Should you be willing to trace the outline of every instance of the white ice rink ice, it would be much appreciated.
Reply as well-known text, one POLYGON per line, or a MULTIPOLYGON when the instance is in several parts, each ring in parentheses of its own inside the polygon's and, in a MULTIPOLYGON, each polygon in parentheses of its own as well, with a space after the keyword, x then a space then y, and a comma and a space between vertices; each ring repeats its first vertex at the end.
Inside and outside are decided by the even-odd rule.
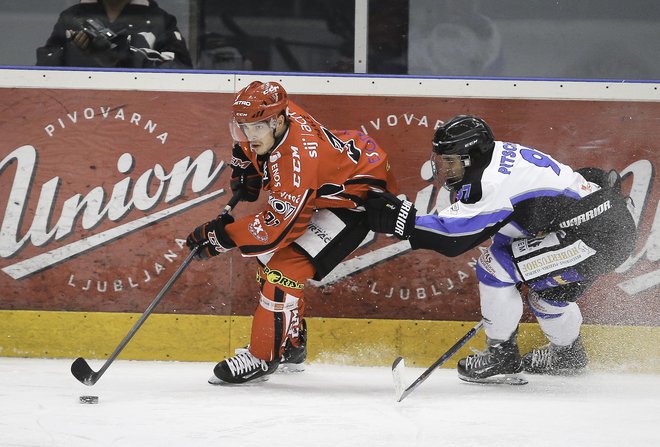
MULTIPOLYGON (((401 403, 395 403, 390 367, 360 367, 312 364, 303 373, 275 374, 267 382, 240 386, 211 386, 206 383, 214 364, 207 363, 116 361, 94 387, 82 386, 69 372, 71 360, 0 358, 0 447, 25 446, 225 446, 229 447, 318 446, 340 447, 345 446, 454 446, 553 447, 660 446, 660 375, 595 372, 573 378, 528 376, 530 384, 524 386, 463 384, 451 368, 437 371, 401 403), (99 395, 99 403, 95 405, 78 403, 79 395, 99 395)), ((424 369, 407 367, 406 374, 408 384, 424 369)), ((104 362, 89 360, 91 367, 97 371, 104 362)))

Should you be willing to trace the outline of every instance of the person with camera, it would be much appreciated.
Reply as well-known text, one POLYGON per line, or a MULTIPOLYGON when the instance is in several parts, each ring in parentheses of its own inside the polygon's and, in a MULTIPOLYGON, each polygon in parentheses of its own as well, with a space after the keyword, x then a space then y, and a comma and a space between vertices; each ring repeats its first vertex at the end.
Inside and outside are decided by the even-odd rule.
POLYGON ((159 7, 155 0, 80 0, 80 3, 67 9, 62 12, 45 46, 37 48, 37 66, 113 67, 128 68, 167 68, 171 69, 192 68, 192 62, 185 41, 178 28, 176 18, 159 7))

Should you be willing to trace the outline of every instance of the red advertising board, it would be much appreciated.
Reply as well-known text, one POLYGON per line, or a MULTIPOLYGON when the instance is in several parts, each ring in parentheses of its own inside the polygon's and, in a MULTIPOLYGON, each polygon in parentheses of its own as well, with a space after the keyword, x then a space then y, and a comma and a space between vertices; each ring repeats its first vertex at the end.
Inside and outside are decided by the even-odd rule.
MULTIPOLYGON (((0 163, 0 309, 142 312, 188 253, 183 241, 194 227, 216 215, 228 198, 230 138, 227 124, 231 94, 22 88, 0 90, 0 163)), ((635 254, 620 270, 602 279, 580 301, 587 323, 659 325, 660 243, 659 193, 653 173, 660 159, 654 144, 660 140, 660 103, 648 102, 536 100, 526 99, 465 99, 329 95, 292 95, 293 99, 330 129, 361 129, 373 136, 389 154, 401 191, 414 201, 420 213, 430 213, 447 199, 429 177, 427 160, 434 128, 438 122, 464 112, 481 116, 491 124, 497 138, 536 147, 575 167, 594 166, 617 169, 625 175, 624 185, 635 201, 641 231, 635 254)), ((445 320, 478 320, 479 306, 474 265, 481 251, 477 249, 457 258, 445 258, 431 251, 411 252, 397 240, 380 234, 361 247, 323 283, 306 287, 308 316, 445 320)), ((158 312, 198 314, 251 315, 256 305, 255 261, 234 251, 224 256, 191 265, 158 308, 158 312)), ((264 203, 238 204, 235 215, 255 212, 264 203)))

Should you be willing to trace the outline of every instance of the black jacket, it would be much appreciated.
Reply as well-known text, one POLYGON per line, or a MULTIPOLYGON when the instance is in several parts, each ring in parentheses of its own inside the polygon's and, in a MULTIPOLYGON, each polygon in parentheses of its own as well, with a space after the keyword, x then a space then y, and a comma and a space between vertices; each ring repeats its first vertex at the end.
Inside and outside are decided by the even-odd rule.
POLYGON ((192 68, 192 61, 184 40, 177 26, 176 18, 162 9, 152 0, 132 0, 124 9, 114 22, 110 23, 103 7, 98 0, 80 0, 82 2, 63 11, 54 27, 53 31, 45 46, 37 49, 37 65, 42 66, 111 67, 136 68, 192 68), (70 31, 79 32, 87 19, 92 19, 104 27, 108 28, 118 35, 112 49, 94 50, 82 50, 70 40, 70 31))

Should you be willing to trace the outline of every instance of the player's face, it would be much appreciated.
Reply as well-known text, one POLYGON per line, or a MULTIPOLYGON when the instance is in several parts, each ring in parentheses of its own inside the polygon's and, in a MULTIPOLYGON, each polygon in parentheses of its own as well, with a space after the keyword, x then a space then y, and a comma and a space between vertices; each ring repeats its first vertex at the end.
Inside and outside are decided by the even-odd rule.
POLYGON ((434 177, 440 183, 446 188, 450 190, 463 179, 465 172, 466 161, 470 159, 466 156, 456 155, 440 155, 432 152, 431 161, 431 165, 434 177))
POLYGON ((252 123, 240 124, 241 131, 245 134, 250 145, 250 149, 259 155, 263 155, 269 152, 272 148, 275 141, 274 134, 274 130, 269 120, 252 123))
POLYGON ((276 136, 282 134, 284 127, 285 118, 281 115, 277 117, 271 117, 262 121, 247 123, 237 123, 234 119, 230 124, 230 128, 232 136, 235 141, 248 143, 252 151, 259 155, 267 154, 274 146, 276 136))

